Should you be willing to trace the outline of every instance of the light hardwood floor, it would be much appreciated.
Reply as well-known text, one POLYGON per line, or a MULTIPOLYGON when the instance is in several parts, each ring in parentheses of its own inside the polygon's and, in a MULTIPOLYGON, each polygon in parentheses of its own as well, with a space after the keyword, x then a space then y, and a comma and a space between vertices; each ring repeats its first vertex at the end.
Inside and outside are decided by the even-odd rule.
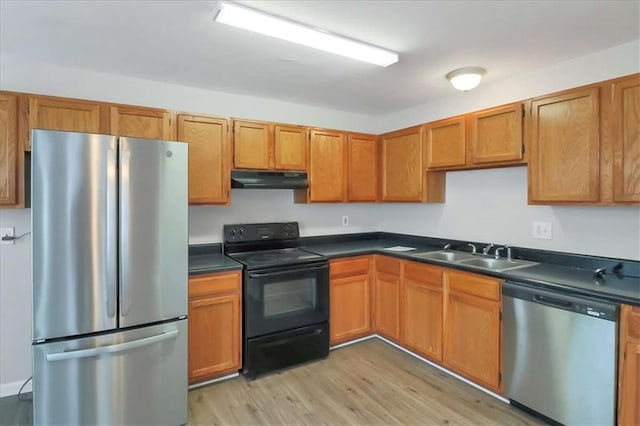
POLYGON ((189 424, 226 425, 376 425, 391 424, 414 425, 457 424, 464 425, 543 424, 536 419, 436 369, 377 339, 373 339, 332 351, 328 359, 260 378, 252 382, 240 377, 191 391, 189 395, 189 424))

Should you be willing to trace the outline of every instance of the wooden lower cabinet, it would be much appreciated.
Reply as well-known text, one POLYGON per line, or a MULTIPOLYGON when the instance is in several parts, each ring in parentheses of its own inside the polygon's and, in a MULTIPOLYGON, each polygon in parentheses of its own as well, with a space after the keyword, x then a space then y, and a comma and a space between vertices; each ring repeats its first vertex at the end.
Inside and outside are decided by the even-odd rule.
POLYGON ((501 305, 500 280, 468 273, 447 270, 443 273, 446 293, 444 327, 444 352, 443 361, 445 366, 481 385, 498 392, 501 390, 501 305))
POLYGON ((619 348, 620 357, 619 366, 618 399, 618 425, 640 425, 640 307, 636 306, 623 305, 621 309, 621 314, 619 348))
POLYGON ((330 261, 330 344, 333 345, 371 334, 372 330, 371 323, 371 273, 370 269, 371 261, 371 256, 365 256, 330 261))
POLYGON ((188 314, 189 318, 188 369, 189 383, 195 383, 238 371, 241 367, 241 275, 239 271, 228 273, 222 273, 194 276, 189 278, 189 301, 188 314))
POLYGON ((401 261, 397 259, 380 256, 376 256, 375 263, 374 302, 374 320, 376 332, 381 335, 394 341, 400 342, 400 317, 401 285, 401 261))
POLYGON ((419 354, 435 361, 442 361, 443 323, 443 303, 442 272, 440 268, 413 262, 405 262, 404 269, 402 300, 402 345, 419 354))

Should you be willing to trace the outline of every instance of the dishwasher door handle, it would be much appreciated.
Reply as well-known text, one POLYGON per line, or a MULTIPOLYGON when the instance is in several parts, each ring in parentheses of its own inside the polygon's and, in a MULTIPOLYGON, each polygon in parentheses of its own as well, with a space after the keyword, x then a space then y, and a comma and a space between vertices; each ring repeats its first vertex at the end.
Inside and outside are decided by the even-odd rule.
POLYGON ((571 302, 566 300, 558 299, 547 296, 537 294, 533 294, 533 300, 538 303, 550 306, 560 307, 561 308, 569 308, 574 304, 571 302))

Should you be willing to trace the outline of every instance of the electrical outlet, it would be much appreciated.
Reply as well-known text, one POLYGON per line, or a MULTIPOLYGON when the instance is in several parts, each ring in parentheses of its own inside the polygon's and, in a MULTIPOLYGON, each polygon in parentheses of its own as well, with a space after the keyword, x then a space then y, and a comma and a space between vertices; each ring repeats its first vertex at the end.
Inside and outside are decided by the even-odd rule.
MULTIPOLYGON (((15 236, 15 228, 13 227, 1 227, 0 230, 0 238, 6 236, 12 237, 15 236)), ((14 240, 4 241, 0 239, 0 244, 3 245, 12 245, 16 242, 14 240)))
POLYGON ((349 225, 349 217, 347 216, 342 216, 342 226, 344 227, 348 227, 349 225))
POLYGON ((532 222, 532 234, 533 238, 544 239, 552 239, 552 226, 551 222, 532 222))

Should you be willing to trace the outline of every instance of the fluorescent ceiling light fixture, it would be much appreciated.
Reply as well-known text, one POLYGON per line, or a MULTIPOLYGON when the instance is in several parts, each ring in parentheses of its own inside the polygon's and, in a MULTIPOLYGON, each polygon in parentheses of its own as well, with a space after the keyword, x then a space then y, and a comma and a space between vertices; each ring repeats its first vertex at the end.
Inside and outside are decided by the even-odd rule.
POLYGON ((398 54, 373 46, 306 26, 232 3, 226 2, 221 2, 221 6, 215 21, 310 47, 384 67, 392 64, 398 61, 398 54))
POLYGON ((465 67, 450 72, 445 76, 457 90, 468 91, 478 86, 483 76, 486 72, 483 68, 475 67, 465 67))

